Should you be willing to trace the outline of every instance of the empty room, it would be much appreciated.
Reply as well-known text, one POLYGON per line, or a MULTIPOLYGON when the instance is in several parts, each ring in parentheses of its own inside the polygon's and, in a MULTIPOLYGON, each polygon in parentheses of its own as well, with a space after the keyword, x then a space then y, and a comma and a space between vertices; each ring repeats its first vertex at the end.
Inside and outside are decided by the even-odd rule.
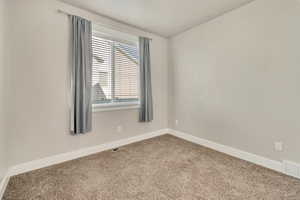
POLYGON ((300 0, 75 0, 0 0, 0 200, 300 200, 300 0))

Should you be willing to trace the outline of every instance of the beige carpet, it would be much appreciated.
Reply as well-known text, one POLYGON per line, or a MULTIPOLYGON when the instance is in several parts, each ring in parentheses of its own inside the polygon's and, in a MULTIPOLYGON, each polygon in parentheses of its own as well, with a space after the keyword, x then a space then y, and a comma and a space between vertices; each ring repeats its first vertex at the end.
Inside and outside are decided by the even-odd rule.
POLYGON ((201 200, 300 200, 300 181, 284 175, 203 147, 171 136, 163 136, 122 147, 118 152, 107 151, 79 159, 12 177, 4 195, 4 200, 76 200, 201 200))

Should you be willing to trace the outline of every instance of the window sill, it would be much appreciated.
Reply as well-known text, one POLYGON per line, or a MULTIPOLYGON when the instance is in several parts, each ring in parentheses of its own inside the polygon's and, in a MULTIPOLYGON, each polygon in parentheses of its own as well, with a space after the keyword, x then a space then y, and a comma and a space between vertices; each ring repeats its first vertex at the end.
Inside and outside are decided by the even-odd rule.
POLYGON ((114 111, 121 110, 138 109, 140 108, 140 105, 138 104, 123 104, 119 105, 93 105, 93 113, 99 112, 114 111))

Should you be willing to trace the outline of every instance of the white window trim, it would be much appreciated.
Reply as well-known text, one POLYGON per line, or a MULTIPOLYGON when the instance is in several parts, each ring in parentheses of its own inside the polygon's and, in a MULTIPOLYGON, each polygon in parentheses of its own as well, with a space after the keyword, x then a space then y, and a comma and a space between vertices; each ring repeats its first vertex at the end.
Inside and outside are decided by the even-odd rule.
POLYGON ((123 103, 116 103, 98 104, 94 104, 92 105, 92 109, 94 113, 97 112, 111 111, 118 110, 138 109, 140 108, 140 103, 138 102, 127 102, 123 103))

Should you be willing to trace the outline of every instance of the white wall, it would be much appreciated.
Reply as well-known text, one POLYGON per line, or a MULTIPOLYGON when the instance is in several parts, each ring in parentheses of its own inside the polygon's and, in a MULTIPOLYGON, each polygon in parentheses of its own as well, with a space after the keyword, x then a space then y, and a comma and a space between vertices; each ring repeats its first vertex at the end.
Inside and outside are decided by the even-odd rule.
POLYGON ((194 28, 171 39, 172 61, 171 71, 173 78, 173 87, 171 92, 170 127, 204 138, 276 160, 283 159, 300 162, 300 150, 299 146, 300 134, 300 2, 296 0, 257 0, 240 9, 234 11, 203 25, 194 28), (284 141, 284 149, 282 153, 274 152, 274 141, 284 141), (174 120, 179 119, 179 125, 175 127, 174 120))
POLYGON ((5 68, 4 57, 4 29, 5 25, 4 21, 5 17, 5 0, 0 0, 0 28, 1 26, 0 30, 0 181, 2 180, 1 179, 5 173, 7 165, 6 154, 6 149, 7 151, 6 144, 6 136, 5 121, 5 117, 4 112, 5 114, 4 107, 4 89, 5 78, 4 73, 5 71, 4 66, 5 68))
MULTIPOLYGON (((5 167, 5 156, 4 152, 5 148, 5 130, 2 130, 2 129, 4 125, 3 120, 3 97, 3 83, 4 75, 3 77, 4 67, 4 60, 3 62, 4 55, 3 57, 4 51, 3 53, 4 47, 3 43, 4 41, 4 29, 2 28, 0 30, 0 75, 0 120, 0 165, 0 181, 3 176, 5 167)), ((4 0, 0 0, 0 27, 5 27, 4 26, 4 0)))
POLYGON ((54 0, 29 0, 25 1, 9 0, 9 13, 10 33, 8 39, 11 45, 11 51, 10 64, 12 81, 11 102, 10 109, 14 119, 10 125, 12 132, 10 136, 11 157, 10 164, 12 165, 44 157, 104 143, 162 129, 167 127, 167 60, 166 56, 167 40, 161 37, 143 32, 111 21, 75 8, 54 0), (107 25, 129 32, 146 35, 153 38, 151 45, 154 106, 154 121, 150 123, 138 123, 138 110, 127 110, 93 113, 93 131, 85 135, 73 136, 69 135, 69 112, 68 107, 70 86, 69 75, 70 29, 68 17, 56 11, 62 9, 86 16, 107 25), (123 125, 123 132, 118 134, 115 128, 119 125, 123 125))

